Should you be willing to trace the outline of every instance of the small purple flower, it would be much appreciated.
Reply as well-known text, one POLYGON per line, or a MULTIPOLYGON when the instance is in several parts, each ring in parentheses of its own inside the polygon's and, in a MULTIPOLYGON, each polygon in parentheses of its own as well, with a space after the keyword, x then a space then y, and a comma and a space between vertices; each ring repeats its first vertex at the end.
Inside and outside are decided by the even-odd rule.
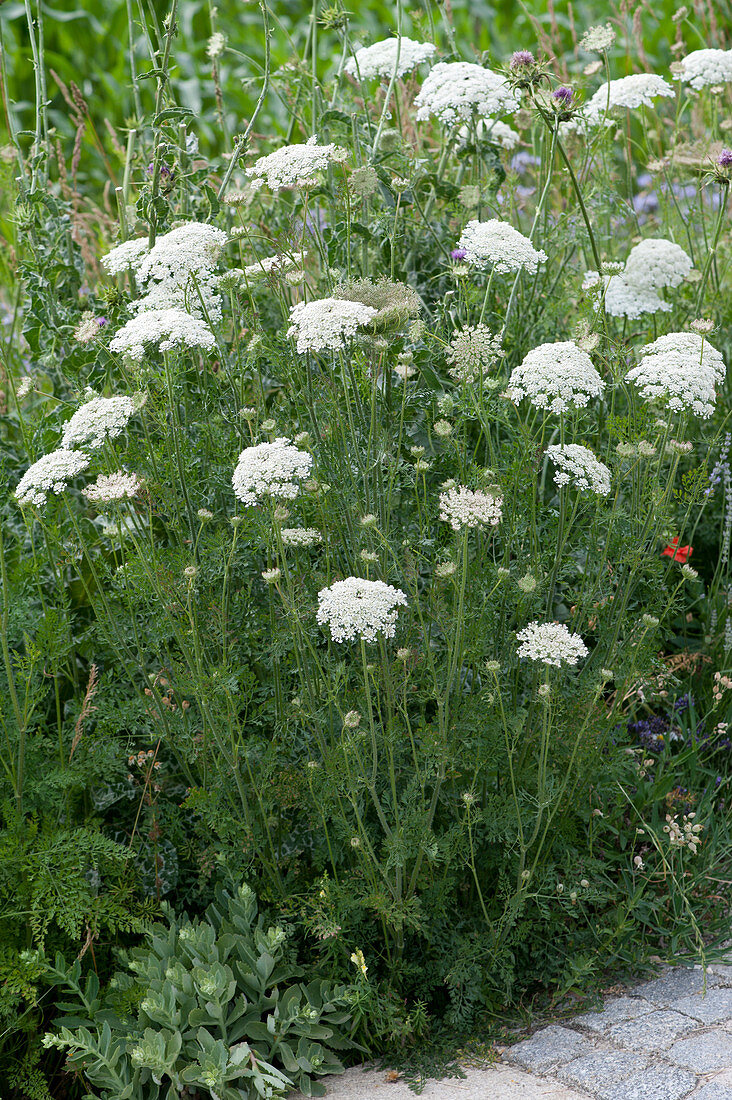
POLYGON ((534 55, 528 50, 521 50, 513 53, 509 66, 512 71, 516 71, 533 66, 535 63, 534 55))
POLYGON ((719 155, 717 161, 718 165, 723 168, 727 168, 732 167, 732 149, 724 148, 719 155))
POLYGON ((97 324, 100 328, 107 324, 107 318, 102 316, 95 318, 97 324))
POLYGON ((571 103, 574 94, 572 89, 566 86, 561 86, 552 93, 552 97, 561 107, 568 107, 571 103))
POLYGON ((467 250, 462 248, 457 248, 452 250, 450 254, 452 260, 458 262, 464 260, 467 256, 467 250))

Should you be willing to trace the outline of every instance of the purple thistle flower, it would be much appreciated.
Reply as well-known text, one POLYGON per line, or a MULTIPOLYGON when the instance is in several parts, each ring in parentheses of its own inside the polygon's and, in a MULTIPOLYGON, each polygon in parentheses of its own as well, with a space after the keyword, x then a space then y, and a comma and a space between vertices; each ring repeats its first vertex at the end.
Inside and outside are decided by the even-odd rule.
POLYGON ((552 93, 552 98, 559 104, 565 107, 569 106, 573 97, 573 90, 566 86, 561 86, 552 93))
POLYGON ((535 65, 535 59, 533 54, 527 50, 521 50, 513 53, 509 66, 512 72, 535 65))
POLYGON ((717 162, 720 167, 725 168, 732 167, 732 149, 724 148, 719 155, 717 162))
POLYGON ((462 248, 458 248, 451 251, 450 256, 453 261, 461 261, 465 259, 467 255, 467 250, 462 248))

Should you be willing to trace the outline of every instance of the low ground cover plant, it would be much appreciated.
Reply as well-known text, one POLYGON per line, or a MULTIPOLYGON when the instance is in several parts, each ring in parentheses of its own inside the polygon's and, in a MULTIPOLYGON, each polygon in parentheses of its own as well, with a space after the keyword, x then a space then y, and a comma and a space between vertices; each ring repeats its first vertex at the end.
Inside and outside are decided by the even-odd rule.
POLYGON ((732 52, 719 29, 677 12, 663 63, 643 54, 643 12, 583 28, 567 46, 558 27, 502 57, 477 54, 457 36, 447 8, 395 12, 396 25, 367 43, 345 9, 315 9, 304 55, 277 69, 269 46, 283 28, 264 0, 259 4, 262 63, 246 120, 227 108, 227 62, 244 48, 211 17, 206 55, 216 90, 213 116, 200 121, 175 93, 186 4, 130 37, 130 81, 137 113, 122 133, 108 125, 110 176, 80 175, 90 115, 81 88, 53 77, 77 124, 70 153, 49 118, 41 22, 26 25, 38 75, 34 130, 28 135, 4 72, 7 182, 14 188, 3 335, 0 720, 3 797, 0 1018, 9 1086, 21 1095, 257 1097, 312 1090, 348 1056, 401 1051, 450 1031, 491 1034, 509 1015, 554 1008, 653 958, 706 960, 728 924, 732 614, 729 329, 732 52))

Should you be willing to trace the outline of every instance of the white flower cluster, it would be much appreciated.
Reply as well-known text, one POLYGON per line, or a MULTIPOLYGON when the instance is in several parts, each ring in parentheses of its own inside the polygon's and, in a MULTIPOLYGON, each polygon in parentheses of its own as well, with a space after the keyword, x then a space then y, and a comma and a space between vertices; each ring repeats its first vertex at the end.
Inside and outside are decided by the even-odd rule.
POLYGON ((587 52, 606 52, 612 45, 616 38, 616 32, 610 24, 591 26, 581 39, 579 44, 581 49, 587 52))
POLYGON ((690 85, 693 89, 698 90, 705 86, 721 85, 732 81, 732 50, 725 50, 708 48, 694 51, 679 61, 676 78, 690 85))
POLYGON ((494 219, 483 222, 473 219, 467 223, 458 243, 458 248, 466 252, 465 261, 482 270, 492 266, 497 273, 509 273, 524 270, 533 274, 537 271, 538 265, 548 259, 546 253, 533 247, 530 240, 506 222, 494 219))
POLYGON ((373 307, 345 299, 325 298, 306 303, 300 302, 290 309, 290 326, 287 336, 295 339, 298 353, 304 353, 308 351, 336 350, 344 347, 348 341, 354 337, 359 328, 369 323, 376 315, 378 311, 373 307))
POLYGON ((626 374, 625 378, 639 389, 644 399, 651 401, 665 400, 672 411, 689 410, 702 417, 709 417, 713 412, 717 385, 723 381, 726 373, 725 363, 720 352, 696 333, 676 332, 661 337, 639 351, 639 363, 626 374))
POLYGON ((417 121, 425 121, 433 114, 446 126, 469 121, 475 116, 482 118, 517 110, 519 103, 516 94, 504 78, 491 70, 476 64, 465 62, 437 63, 429 74, 415 100, 417 121))
POLYGON ((486 526, 497 526, 502 517, 503 498, 484 491, 475 491, 463 486, 454 486, 440 494, 440 519, 449 523, 453 530, 458 531, 464 527, 471 528, 486 526))
POLYGON ((589 653, 580 635, 571 633, 565 625, 554 623, 541 623, 534 621, 516 635, 522 644, 517 651, 518 657, 524 657, 560 668, 562 664, 574 665, 589 653))
POLYGON ((102 267, 111 275, 116 275, 125 273, 131 269, 134 276, 140 263, 149 250, 148 236, 131 239, 118 245, 100 259, 102 267))
POLYGON ((157 238, 155 246, 142 257, 135 270, 135 277, 144 295, 132 306, 138 312, 179 308, 199 318, 204 311, 209 321, 221 320, 221 300, 216 289, 217 278, 215 270, 220 254, 228 239, 225 232, 207 223, 189 222, 157 238))
POLYGON ((306 547, 318 544, 322 542, 322 535, 317 529, 311 528, 284 528, 280 531, 283 544, 290 547, 306 547))
POLYGON ((359 637, 367 641, 375 641, 379 632, 386 638, 394 637, 399 606, 407 606, 407 596, 402 590, 378 580, 373 581, 355 577, 349 577, 321 590, 318 594, 318 604, 317 621, 322 625, 328 624, 334 642, 352 641, 359 637))
POLYGON ((595 289, 597 293, 595 309, 602 307, 609 316, 637 319, 644 313, 669 312, 672 308, 670 304, 659 297, 655 289, 630 281, 623 272, 616 275, 599 275, 597 271, 587 271, 581 288, 585 291, 595 289))
POLYGON ((353 57, 348 59, 344 67, 346 73, 353 77, 364 79, 375 77, 390 79, 395 70, 398 77, 404 76, 420 64, 431 59, 437 48, 431 43, 419 43, 406 37, 400 39, 392 38, 377 42, 369 46, 358 49, 353 57))
POLYGON ((306 143, 289 145, 258 159, 246 172, 249 177, 263 179, 272 190, 276 190, 310 184, 316 181, 318 173, 325 170, 331 162, 341 162, 347 158, 347 150, 333 144, 317 145, 317 140, 314 135, 306 143))
POLYGON ((99 475, 95 483, 86 487, 82 491, 89 501, 95 503, 106 503, 133 498, 139 494, 141 487, 141 482, 136 474, 128 474, 123 471, 118 471, 110 475, 99 475))
POLYGON ((84 445, 93 450, 103 446, 105 440, 117 437, 123 432, 135 410, 135 405, 131 397, 124 396, 117 396, 109 398, 96 397, 81 406, 64 426, 61 444, 62 448, 71 449, 77 446, 84 445))
POLYGON ((577 444, 548 446, 546 453, 556 467, 554 478, 555 484, 560 487, 570 484, 581 490, 588 490, 604 497, 609 494, 611 486, 610 471, 588 448, 577 444))
POLYGON ((292 444, 286 438, 280 437, 271 442, 266 442, 244 449, 240 455, 232 479, 233 489, 237 498, 246 505, 253 505, 265 495, 293 499, 297 496, 299 489, 298 481, 308 476, 312 467, 312 456, 292 444))
POLYGON ((507 151, 512 151, 518 145, 520 138, 519 134, 508 125, 500 121, 494 121, 489 127, 486 134, 487 138, 498 144, 507 151))
POLYGON ((666 815, 666 824, 662 829, 668 836, 670 848, 688 848, 692 855, 696 855, 701 839, 700 834, 703 830, 703 826, 694 822, 696 815, 695 811, 683 816, 682 825, 678 821, 678 815, 666 815))
POLYGON ((245 277, 250 278, 276 273, 283 273, 300 267, 305 257, 305 253, 294 253, 290 256, 282 254, 261 258, 253 264, 247 266, 243 269, 245 277))
POLYGON ((141 361, 145 354, 145 345, 156 345, 162 351, 184 346, 191 349, 198 348, 207 351, 215 347, 215 339, 212 331, 206 323, 179 308, 145 311, 128 321, 116 334, 110 343, 110 350, 128 355, 132 360, 141 361))
POLYGON ((454 380, 468 383, 475 382, 482 376, 489 374, 491 368, 502 354, 500 337, 492 332, 486 325, 480 323, 475 326, 469 326, 455 333, 451 340, 446 353, 447 362, 451 365, 448 372, 454 380))
POLYGON ((671 85, 659 75, 652 73, 641 73, 627 76, 603 84, 594 94, 585 106, 581 116, 591 125, 596 125, 616 108, 627 109, 635 109, 641 106, 652 106, 654 98, 663 97, 673 97, 675 93, 671 85))
POLYGON ((587 353, 581 350, 571 341, 542 344, 530 351, 519 366, 514 369, 509 380, 507 392, 512 401, 518 402, 526 396, 535 407, 560 413, 572 406, 577 407, 586 406, 591 398, 599 396, 604 392, 605 385, 587 353))
POLYGON ((655 289, 679 286, 689 275, 693 268, 693 262, 683 248, 669 240, 661 238, 644 239, 633 247, 628 256, 623 274, 628 281, 637 285, 655 289))
POLYGON ((21 505, 29 504, 39 507, 46 503, 48 492, 61 493, 66 489, 68 482, 81 473, 89 466, 90 458, 83 452, 61 448, 46 455, 30 466, 21 479, 15 491, 15 497, 21 505))

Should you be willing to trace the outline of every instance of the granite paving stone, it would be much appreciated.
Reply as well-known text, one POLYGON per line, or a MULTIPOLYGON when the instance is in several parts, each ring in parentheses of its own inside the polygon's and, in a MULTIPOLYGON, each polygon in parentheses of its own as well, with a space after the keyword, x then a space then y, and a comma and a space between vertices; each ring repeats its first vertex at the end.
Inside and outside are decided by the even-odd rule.
POLYGON ((732 1100, 732 1083, 728 1084, 714 1080, 705 1084, 698 1090, 693 1093, 690 1100, 732 1100))
POLYGON ((725 985, 732 985, 732 965, 724 964, 714 964, 709 967, 709 971, 714 975, 716 980, 725 985))
POLYGON ((722 987, 718 988, 708 988, 705 995, 698 993, 682 998, 674 1004, 674 1009, 678 1012, 689 1015, 702 1022, 708 1024, 722 1023, 732 1019, 732 988, 722 987))
POLYGON ((666 1053, 666 1057, 677 1065, 687 1067, 699 1073, 705 1073, 716 1070, 732 1069, 732 1036, 729 1032, 719 1028, 705 1030, 689 1037, 677 1040, 666 1053))
POLYGON ((695 1020, 676 1011, 663 1009, 613 1026, 607 1032, 608 1037, 621 1046, 635 1050, 648 1051, 661 1051, 669 1047, 674 1040, 698 1029, 698 1024, 695 1020))
POLYGON ((540 1071, 555 1065, 565 1063, 582 1053, 594 1049, 590 1041, 575 1031, 556 1025, 551 1025, 539 1031, 530 1038, 515 1045, 506 1053, 509 1059, 533 1071, 540 1071))
POLYGON ((605 1086, 619 1082, 644 1069, 647 1065, 647 1059, 635 1052, 627 1051, 596 1050, 591 1053, 583 1055, 559 1068, 556 1075, 563 1081, 591 1092, 599 1087, 605 1086))
POLYGON ((617 1083, 605 1085, 591 1094, 599 1100, 685 1100, 696 1083, 696 1077, 687 1070, 674 1066, 659 1064, 642 1071, 617 1083))
POLYGON ((639 998, 623 996, 609 999, 601 1010, 585 1013, 572 1019, 570 1023, 598 1032, 603 1032, 613 1025, 624 1022, 654 1011, 656 1007, 652 1002, 639 998))
MULTIPOLYGON (((664 1007, 674 1007, 676 1001, 683 997, 702 991, 705 985, 703 968, 683 968, 679 967, 668 971, 664 974, 641 985, 634 990, 636 994, 664 1007)), ((706 987, 710 988, 719 984, 719 978, 707 969, 706 980, 706 987)))

